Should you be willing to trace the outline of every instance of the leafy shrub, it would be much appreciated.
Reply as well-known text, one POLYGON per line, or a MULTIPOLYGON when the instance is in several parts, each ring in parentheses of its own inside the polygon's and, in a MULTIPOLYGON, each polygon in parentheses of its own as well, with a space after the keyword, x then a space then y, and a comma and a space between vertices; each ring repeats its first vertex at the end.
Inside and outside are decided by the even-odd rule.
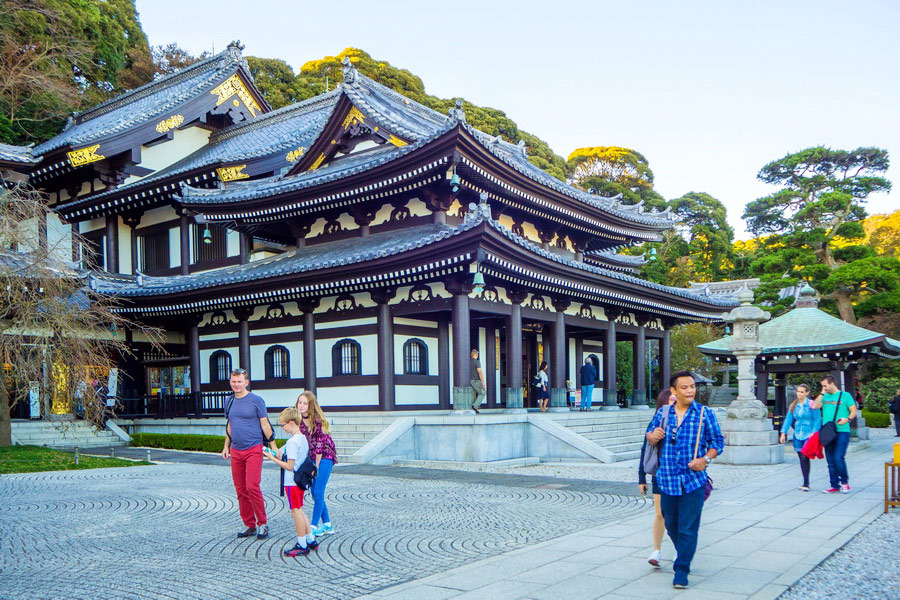
POLYGON ((875 428, 886 428, 890 426, 890 415, 885 413, 875 412, 867 410, 863 410, 862 415, 865 420, 868 427, 875 428))
POLYGON ((193 451, 212 452, 218 453, 222 450, 225 440, 224 436, 189 434, 168 434, 146 433, 137 433, 132 435, 131 445, 134 446, 193 451))
POLYGON ((888 405, 891 399, 897 394, 900 389, 900 378, 892 377, 880 377, 863 386, 863 403, 865 408, 874 412, 881 413, 889 413, 888 405))

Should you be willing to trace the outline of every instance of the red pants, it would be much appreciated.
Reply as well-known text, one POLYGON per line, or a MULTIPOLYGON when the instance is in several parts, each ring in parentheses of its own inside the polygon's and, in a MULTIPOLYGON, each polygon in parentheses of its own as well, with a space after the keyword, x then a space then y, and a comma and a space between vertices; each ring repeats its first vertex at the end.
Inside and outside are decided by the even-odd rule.
POLYGON ((263 457, 262 452, 262 445, 257 445, 245 450, 231 450, 231 467, 234 486, 238 497, 240 514, 243 522, 248 527, 255 527, 267 524, 264 501, 260 486, 263 457))

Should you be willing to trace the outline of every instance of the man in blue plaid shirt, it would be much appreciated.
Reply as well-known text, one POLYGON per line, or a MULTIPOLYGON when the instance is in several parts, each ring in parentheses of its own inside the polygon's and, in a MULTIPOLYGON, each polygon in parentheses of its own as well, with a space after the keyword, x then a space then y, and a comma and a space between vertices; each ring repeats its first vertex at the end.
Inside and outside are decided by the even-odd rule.
POLYGON ((649 443, 658 447, 660 451, 659 467, 655 477, 661 491, 661 508, 667 531, 675 546, 675 553, 673 586, 679 590, 687 587, 691 561, 695 553, 707 479, 706 468, 724 448, 724 439, 713 411, 693 401, 697 390, 693 377, 688 371, 681 371, 672 375, 670 382, 671 391, 677 398, 673 410, 675 418, 670 415, 665 431, 661 426, 662 410, 657 412, 647 429, 646 437, 649 443), (700 429, 702 415, 702 432, 700 429), (699 448, 697 445, 699 431, 699 448))

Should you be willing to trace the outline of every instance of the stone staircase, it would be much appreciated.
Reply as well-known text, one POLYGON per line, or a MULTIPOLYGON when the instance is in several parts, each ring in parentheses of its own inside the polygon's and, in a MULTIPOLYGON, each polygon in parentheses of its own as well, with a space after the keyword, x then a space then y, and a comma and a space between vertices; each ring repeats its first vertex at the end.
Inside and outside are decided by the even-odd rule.
POLYGON ((639 458, 647 425, 653 416, 653 410, 621 410, 619 411, 595 411, 584 413, 577 412, 565 413, 544 413, 550 418, 555 420, 576 433, 615 454, 617 461, 639 458))
POLYGON ((57 422, 36 420, 32 421, 12 420, 12 435, 16 444, 42 446, 69 450, 75 447, 81 449, 118 447, 129 445, 110 430, 96 430, 89 424, 82 421, 63 421, 57 422))
POLYGON ((405 415, 401 413, 393 416, 373 414, 357 415, 346 413, 342 414, 333 414, 327 415, 332 429, 331 434, 337 450, 339 462, 348 462, 350 457, 359 449, 391 424, 397 418, 405 415))

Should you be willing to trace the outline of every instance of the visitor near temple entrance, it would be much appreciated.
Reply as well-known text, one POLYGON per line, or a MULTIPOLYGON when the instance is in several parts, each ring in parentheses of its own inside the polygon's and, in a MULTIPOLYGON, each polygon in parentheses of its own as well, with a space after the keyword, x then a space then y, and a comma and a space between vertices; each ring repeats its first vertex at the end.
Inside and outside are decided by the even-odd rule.
POLYGON ((890 412, 894 417, 894 422, 896 434, 896 437, 900 437, 900 390, 897 390, 897 394, 893 397, 889 405, 890 412))
POLYGON ((597 372, 592 362, 590 357, 586 357, 584 363, 580 368, 580 380, 582 391, 580 411, 589 411, 592 404, 592 396, 597 375, 597 372))
POLYGON ((713 411, 693 401, 696 394, 695 380, 689 371, 679 371, 671 376, 670 386, 676 400, 666 428, 661 428, 664 407, 657 412, 647 429, 646 436, 648 443, 659 446, 659 466, 656 476, 661 494, 661 507, 667 531, 675 546, 673 587, 680 590, 688 587, 691 562, 696 551, 699 527, 709 479, 705 470, 724 448, 724 438, 713 411))
POLYGON ((486 385, 483 372, 479 358, 479 351, 473 348, 470 353, 471 359, 470 371, 471 375, 471 379, 470 383, 474 393, 472 407, 477 415, 479 412, 479 408, 485 396, 485 391, 486 385))
POLYGON ((827 376, 821 381, 822 393, 815 400, 813 407, 817 409, 822 409, 822 431, 831 422, 836 423, 836 433, 833 439, 823 445, 829 472, 830 486, 823 493, 850 493, 848 468, 846 462, 846 455, 850 440, 850 421, 857 416, 857 407, 852 395, 839 389, 833 376, 827 376))
POLYGON ((781 430, 780 443, 785 443, 787 433, 793 425, 794 430, 793 437, 793 446, 799 458, 803 481, 798 490, 809 492, 810 458, 801 452, 802 448, 811 435, 819 430, 821 423, 821 412, 813 407, 814 402, 809 397, 810 389, 807 384, 799 384, 796 389, 796 397, 789 407, 781 430))
POLYGON ((221 455, 226 460, 230 459, 233 483, 238 497, 240 516, 246 528, 237 534, 239 538, 255 536, 261 540, 267 538, 269 533, 264 501, 260 486, 264 444, 277 453, 272 427, 267 416, 265 403, 262 398, 248 390, 249 375, 245 369, 239 368, 232 371, 229 380, 233 395, 226 401, 225 416, 227 421, 225 441, 221 455))
POLYGON ((334 440, 330 434, 331 428, 314 392, 306 390, 297 398, 296 407, 301 416, 300 430, 308 440, 308 456, 316 463, 317 475, 311 491, 314 499, 314 506, 311 520, 312 532, 314 536, 331 535, 334 531, 325 499, 325 490, 334 466, 337 462, 337 454, 334 440))

